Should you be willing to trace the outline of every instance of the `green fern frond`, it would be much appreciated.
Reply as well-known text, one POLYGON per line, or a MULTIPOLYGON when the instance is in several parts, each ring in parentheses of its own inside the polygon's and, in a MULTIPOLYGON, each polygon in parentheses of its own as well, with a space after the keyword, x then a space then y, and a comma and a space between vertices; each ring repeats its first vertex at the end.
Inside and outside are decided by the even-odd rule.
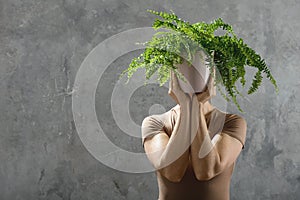
POLYGON ((237 101, 237 95, 244 97, 237 89, 236 83, 239 79, 244 88, 246 82, 245 77, 245 66, 255 67, 257 71, 252 81, 251 86, 248 90, 248 94, 252 94, 258 89, 262 82, 262 73, 265 73, 267 77, 275 87, 277 94, 279 90, 276 82, 264 60, 256 52, 243 42, 243 39, 237 37, 233 30, 232 26, 224 22, 222 18, 218 18, 210 23, 200 22, 191 24, 187 21, 181 20, 172 10, 170 13, 164 12, 160 12, 148 9, 147 11, 162 18, 160 19, 156 18, 153 23, 152 27, 156 30, 160 28, 166 28, 171 32, 159 32, 155 33, 151 40, 143 44, 147 46, 143 53, 138 57, 133 59, 128 68, 121 73, 120 77, 127 73, 128 80, 138 68, 146 68, 146 82, 156 72, 158 72, 158 81, 161 86, 170 79, 170 70, 173 70, 181 80, 186 81, 184 77, 177 69, 176 64, 181 64, 183 61, 183 55, 185 55, 184 59, 191 64, 195 51, 202 50, 208 53, 214 52, 212 60, 208 61, 210 70, 215 66, 219 72, 221 77, 216 77, 215 83, 219 91, 226 101, 231 101, 220 89, 220 85, 223 84, 227 93, 231 98, 241 112, 243 112, 237 101), (217 37, 215 33, 219 28, 225 30, 225 34, 217 37))

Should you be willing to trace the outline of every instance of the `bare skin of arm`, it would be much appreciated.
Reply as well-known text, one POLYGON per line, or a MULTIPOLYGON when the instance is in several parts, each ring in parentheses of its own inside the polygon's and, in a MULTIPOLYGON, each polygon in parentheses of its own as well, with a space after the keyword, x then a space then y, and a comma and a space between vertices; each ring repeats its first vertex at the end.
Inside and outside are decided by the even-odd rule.
POLYGON ((189 150, 191 138, 189 133, 190 131, 190 118, 191 98, 185 93, 180 89, 176 75, 171 70, 171 78, 169 90, 169 94, 180 106, 180 114, 170 137, 162 130, 157 134, 152 137, 146 138, 144 144, 144 148, 148 158, 155 168, 165 177, 169 180, 173 182, 180 182, 185 173, 186 170, 189 163, 189 150))
MULTIPOLYGON (((180 182, 184 174, 189 163, 189 157, 191 158, 192 166, 197 179, 200 180, 208 180, 219 174, 236 160, 242 149, 242 143, 235 138, 224 133, 218 134, 218 140, 212 139, 211 141, 208 131, 206 122, 204 116, 208 109, 205 103, 210 98, 215 95, 215 90, 212 79, 209 82, 205 92, 194 94, 190 97, 185 93, 181 91, 177 77, 173 74, 171 74, 170 88, 169 93, 172 98, 180 105, 180 113, 178 122, 175 126, 170 138, 163 130, 159 130, 159 133, 146 139, 144 145, 145 151, 149 159, 156 169, 165 177, 169 180, 175 182, 180 182)), ((247 123, 243 119, 242 123, 247 123)))
MULTIPOLYGON (((191 132, 192 136, 191 153, 191 159, 194 172, 198 180, 207 180, 211 179, 222 172, 226 168, 228 167, 236 160, 242 149, 242 143, 237 139, 226 134, 222 132, 216 135, 219 137, 218 141, 214 144, 211 139, 208 130, 205 118, 204 111, 204 103, 215 94, 212 82, 208 82, 208 86, 206 91, 200 94, 193 96, 192 101, 192 111, 191 124, 192 128, 191 132)), ((246 127, 246 121, 241 117, 242 123, 245 123, 242 127, 246 127)))

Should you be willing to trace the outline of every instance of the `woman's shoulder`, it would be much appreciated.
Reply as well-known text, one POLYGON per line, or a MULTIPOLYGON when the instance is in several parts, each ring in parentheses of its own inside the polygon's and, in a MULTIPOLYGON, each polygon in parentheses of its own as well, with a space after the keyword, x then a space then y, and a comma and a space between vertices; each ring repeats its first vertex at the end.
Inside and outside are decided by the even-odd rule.
POLYGON ((180 107, 175 106, 173 107, 167 111, 162 113, 152 114, 146 117, 145 119, 151 119, 151 121, 155 121, 160 123, 163 127, 169 120, 170 119, 179 112, 178 108, 180 107))
POLYGON ((225 116, 224 119, 224 123, 222 131, 223 134, 227 134, 237 139, 241 142, 243 146, 242 148, 244 149, 245 141, 246 140, 247 124, 246 119, 242 116, 238 114, 234 113, 229 113, 218 110, 215 112, 221 113, 225 116))
POLYGON ((221 110, 215 107, 214 110, 215 113, 216 111, 217 115, 220 115, 225 116, 225 122, 230 122, 235 121, 246 122, 246 119, 241 115, 234 113, 229 113, 221 110))

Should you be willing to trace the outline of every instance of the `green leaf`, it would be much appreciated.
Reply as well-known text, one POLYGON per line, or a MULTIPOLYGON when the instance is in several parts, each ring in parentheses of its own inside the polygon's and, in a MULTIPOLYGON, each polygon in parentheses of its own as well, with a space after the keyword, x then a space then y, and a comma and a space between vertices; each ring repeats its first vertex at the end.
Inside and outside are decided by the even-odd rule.
POLYGON ((237 95, 244 96, 237 90, 236 83, 239 79, 244 88, 246 81, 245 77, 246 73, 245 67, 248 66, 258 69, 248 90, 248 95, 256 92, 262 82, 262 73, 264 73, 274 86, 277 94, 279 90, 275 79, 272 75, 264 59, 245 43, 242 38, 238 38, 234 32, 233 27, 229 24, 224 22, 222 18, 218 18, 209 23, 202 21, 191 24, 190 22, 180 19, 173 11, 167 12, 160 12, 148 9, 148 12, 160 17, 155 19, 152 26, 155 29, 164 28, 170 30, 170 32, 158 32, 153 35, 152 39, 146 42, 146 47, 143 53, 138 57, 133 59, 126 70, 121 73, 120 77, 127 73, 128 80, 138 68, 145 68, 147 81, 155 72, 159 72, 157 81, 162 85, 170 79, 169 74, 170 70, 174 71, 180 79, 185 81, 184 77, 174 65, 182 62, 184 60, 180 56, 185 55, 188 62, 192 61, 195 51, 200 50, 207 52, 215 52, 212 61, 208 61, 210 68, 214 65, 220 73, 220 77, 215 80, 218 89, 226 101, 230 100, 220 89, 220 85, 224 86, 227 93, 231 98, 241 112, 243 112, 237 101, 237 95), (214 35, 218 29, 226 30, 223 35, 214 35))

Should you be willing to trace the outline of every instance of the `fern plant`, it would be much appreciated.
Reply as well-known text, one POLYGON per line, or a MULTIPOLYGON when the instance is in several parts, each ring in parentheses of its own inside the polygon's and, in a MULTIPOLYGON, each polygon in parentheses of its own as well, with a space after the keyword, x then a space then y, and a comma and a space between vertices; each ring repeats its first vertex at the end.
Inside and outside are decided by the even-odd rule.
POLYGON ((170 13, 164 12, 159 12, 149 9, 146 11, 161 17, 161 19, 156 18, 152 26, 156 30, 163 27, 170 32, 159 32, 155 33, 150 41, 143 43, 146 47, 144 51, 140 56, 133 58, 128 68, 121 73, 119 78, 127 73, 127 83, 135 71, 139 68, 146 68, 146 80, 145 84, 156 71, 158 72, 158 80, 161 86, 170 79, 170 69, 182 80, 186 81, 184 77, 178 70, 175 64, 182 64, 183 60, 181 55, 185 55, 187 62, 191 64, 195 52, 201 50, 212 56, 208 56, 207 63, 211 73, 214 66, 221 75, 214 78, 215 84, 223 97, 228 101, 231 101, 220 89, 220 82, 224 85, 226 91, 240 111, 243 112, 237 101, 237 95, 244 97, 237 89, 236 83, 239 79, 244 88, 246 82, 245 77, 245 66, 253 67, 257 69, 251 85, 247 93, 250 94, 254 93, 262 83, 262 74, 264 72, 275 88, 277 94, 279 90, 275 80, 265 62, 264 59, 246 44, 244 43, 242 39, 237 37, 232 28, 232 26, 226 23, 220 18, 217 19, 210 23, 200 22, 192 24, 187 21, 181 20, 172 10, 170 13), (218 37, 214 32, 221 28, 226 32, 218 37))

